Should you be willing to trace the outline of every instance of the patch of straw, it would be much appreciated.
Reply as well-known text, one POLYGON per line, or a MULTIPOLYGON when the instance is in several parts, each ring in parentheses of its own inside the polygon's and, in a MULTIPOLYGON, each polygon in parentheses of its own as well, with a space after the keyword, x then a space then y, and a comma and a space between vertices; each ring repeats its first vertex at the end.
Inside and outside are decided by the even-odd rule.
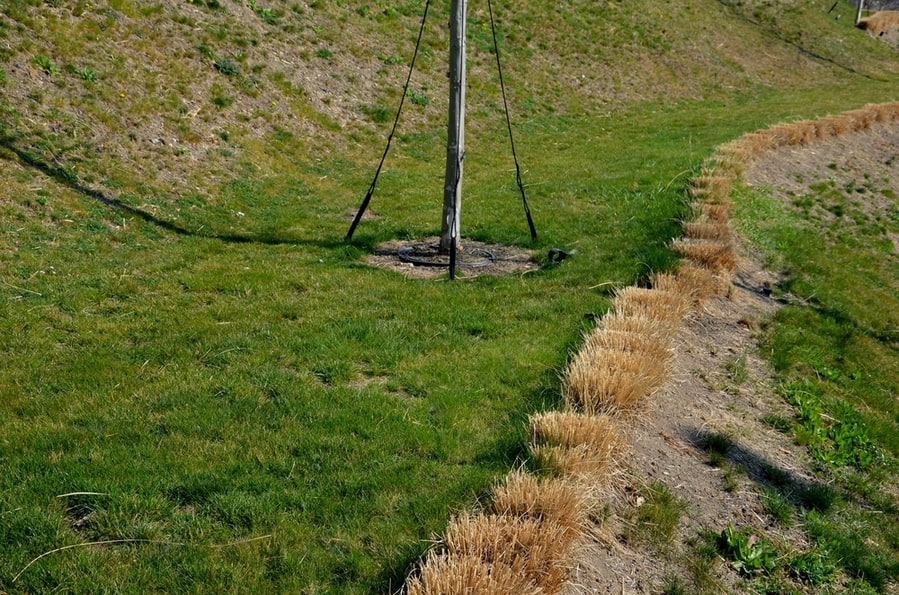
POLYGON ((746 135, 740 139, 740 143, 744 148, 753 158, 769 151, 777 148, 776 138, 766 131, 758 131, 746 135))
POLYGON ((731 203, 700 203, 697 207, 699 220, 704 221, 718 223, 728 223, 733 206, 731 203))
POLYGON ((718 275, 707 267, 697 266, 688 260, 681 260, 675 275, 684 287, 690 287, 696 305, 700 304, 714 295, 722 295, 727 293, 730 285, 730 279, 725 276, 718 275))
POLYGON ((690 312, 692 304, 690 297, 675 292, 630 286, 617 291, 613 301, 613 308, 615 312, 628 316, 643 316, 653 319, 678 322, 690 312))
POLYGON ((685 236, 698 239, 723 240, 729 240, 731 237, 731 232, 729 227, 726 223, 703 221, 689 221, 682 224, 685 236))
POLYGON ((633 412, 664 383, 668 374, 666 363, 648 356, 611 349, 581 349, 567 367, 563 379, 563 391, 566 403, 573 410, 591 414, 614 411, 633 412))
POLYGON ((670 342, 661 340, 651 333, 639 333, 598 327, 585 337, 582 349, 608 349, 644 355, 666 363, 672 359, 674 354, 670 347, 670 342))
POLYGON ((893 103, 875 104, 867 106, 865 109, 871 111, 875 121, 885 123, 890 123, 895 121, 899 121, 899 102, 895 102, 893 103))
POLYGON ((765 131, 772 136, 772 143, 777 147, 805 145, 811 142, 817 137, 815 124, 811 121, 801 121, 797 122, 776 125, 765 131))
POLYGON ((861 109, 843 113, 843 117, 847 119, 850 130, 854 132, 858 132, 870 129, 875 122, 874 112, 866 109, 861 109))
POLYGON ((846 118, 839 116, 826 116, 826 117, 819 119, 820 125, 829 127, 832 136, 841 136, 849 132, 850 128, 849 123, 846 118))
POLYGON ((489 510, 497 515, 505 515, 517 518, 528 518, 552 522, 565 530, 567 537, 572 539, 580 533, 582 523, 586 514, 587 503, 583 492, 570 483, 557 479, 539 479, 523 471, 513 471, 508 474, 503 484, 498 485, 493 492, 493 497, 489 510))
POLYGON ((600 320, 599 328, 612 331, 619 331, 650 336, 663 343, 670 344, 679 327, 670 321, 662 321, 639 315, 627 315, 613 311, 600 320))
POLYGON ((715 170, 720 174, 735 177, 743 176, 746 168, 752 160, 751 153, 744 144, 738 141, 736 141, 720 146, 717 151, 711 162, 715 170))
POLYGON ((832 119, 827 118, 823 118, 814 121, 813 123, 816 139, 826 139, 837 135, 832 119))
POLYGON ((510 567, 528 583, 540 587, 544 593, 557 593, 565 581, 567 572, 564 562, 572 539, 563 527, 550 521, 531 518, 488 514, 469 515, 465 514, 454 519, 447 529, 445 539, 446 549, 450 555, 476 558, 488 564, 500 564, 510 567))
POLYGON ((532 416, 530 420, 532 440, 531 450, 537 459, 546 462, 549 467, 566 476, 589 477, 593 482, 604 479, 624 452, 627 442, 620 424, 607 415, 586 415, 568 411, 543 413, 532 416))
POLYGON ((694 178, 691 185, 691 194, 698 200, 703 200, 713 202, 721 202, 726 201, 732 187, 732 178, 728 176, 708 173, 694 178))
POLYGON ((544 595, 545 591, 511 567, 500 563, 487 563, 475 556, 460 556, 440 554, 431 554, 421 569, 420 575, 410 578, 406 584, 406 595, 512 594, 531 595, 544 595))
POLYGON ((716 271, 733 271, 736 267, 736 257, 730 242, 710 240, 704 240, 684 238, 677 238, 672 245, 673 249, 682 256, 700 265, 716 271))

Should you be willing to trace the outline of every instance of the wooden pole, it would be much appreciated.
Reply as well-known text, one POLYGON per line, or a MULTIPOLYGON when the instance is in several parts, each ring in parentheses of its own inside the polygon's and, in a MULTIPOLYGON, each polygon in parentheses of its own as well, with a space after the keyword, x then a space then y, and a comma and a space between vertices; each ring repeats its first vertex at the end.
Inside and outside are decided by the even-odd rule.
POLYGON ((465 58, 466 0, 452 0, 451 5, 449 65, 450 92, 448 126, 447 154, 444 192, 443 215, 440 242, 440 252, 445 254, 459 247, 459 238, 462 196, 462 181, 464 150, 464 124, 466 71, 465 58))
POLYGON ((862 15, 864 4, 864 0, 858 0, 858 5, 856 17, 855 21, 855 25, 858 26, 862 17, 862 15))

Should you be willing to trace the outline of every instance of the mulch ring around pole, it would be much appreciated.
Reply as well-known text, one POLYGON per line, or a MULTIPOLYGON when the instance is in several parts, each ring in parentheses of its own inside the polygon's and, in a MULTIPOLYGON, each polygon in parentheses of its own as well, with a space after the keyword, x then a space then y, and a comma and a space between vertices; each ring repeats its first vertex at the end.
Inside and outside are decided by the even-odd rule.
MULTIPOLYGON (((439 254, 439 238, 435 236, 423 239, 402 241, 394 240, 378 245, 371 256, 365 260, 370 265, 400 272, 411 278, 435 278, 448 275, 450 262, 449 254, 439 254)), ((535 260, 531 252, 522 248, 463 239, 456 255, 456 276, 467 278, 486 275, 497 276, 526 273, 540 268, 540 264, 535 260)))

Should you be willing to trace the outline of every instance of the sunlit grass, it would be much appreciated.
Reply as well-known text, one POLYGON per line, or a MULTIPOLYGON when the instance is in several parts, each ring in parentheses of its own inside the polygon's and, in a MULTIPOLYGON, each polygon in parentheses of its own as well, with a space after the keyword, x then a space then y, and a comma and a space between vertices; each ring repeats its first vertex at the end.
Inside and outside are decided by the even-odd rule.
MULTIPOLYGON (((816 220, 810 205, 833 203, 839 193, 832 185, 809 180, 810 193, 796 204, 762 191, 739 190, 737 218, 741 230, 765 251, 770 263, 786 272, 786 279, 778 289, 789 303, 776 314, 767 329, 766 350, 783 383, 782 392, 796 409, 796 436, 818 462, 821 488, 802 491, 798 494, 802 510, 806 510, 803 525, 812 539, 827 552, 826 563, 841 567, 861 585, 880 592, 899 578, 899 567, 895 563, 898 528, 890 511, 895 509, 897 436, 895 395, 899 380, 895 350, 898 306, 894 256, 880 249, 881 226, 855 225, 849 220, 836 234, 816 220), (879 502, 875 507, 853 505, 860 500, 879 502)), ((771 516, 786 520, 790 515, 779 498, 767 497, 771 516)), ((852 217, 851 200, 837 213, 852 217)))
MULTIPOLYGON (((65 87, 78 111, 44 89, 33 90, 26 110, 3 99, 0 134, 4 174, 0 213, 0 552, 0 590, 19 591, 128 589, 369 593, 395 589, 452 516, 482 498, 497 480, 526 457, 528 416, 562 404, 559 375, 594 318, 612 306, 611 288, 647 283, 678 260, 669 245, 688 213, 687 183, 714 146, 761 125, 803 114, 811 116, 889 95, 894 86, 853 77, 822 92, 813 80, 782 91, 727 75, 739 90, 716 86, 702 102, 674 71, 607 89, 589 81, 577 92, 534 63, 577 40, 581 50, 561 57, 564 66, 582 71, 583 55, 631 55, 652 62, 680 41, 657 30, 674 8, 646 2, 636 21, 582 1, 561 12, 555 27, 533 27, 556 7, 529 2, 509 8, 508 70, 522 173, 540 237, 530 244, 492 79, 475 79, 464 191, 463 235, 532 249, 539 260, 553 246, 578 252, 561 266, 520 276, 424 282, 365 266, 363 259, 379 241, 436 234, 442 190, 442 95, 408 115, 371 205, 378 218, 363 223, 352 243, 342 239, 375 169, 388 121, 348 125, 319 110, 284 63, 252 48, 302 39, 296 69, 349 55, 375 57, 371 47, 337 48, 336 40, 385 45, 372 105, 394 105, 400 93, 394 79, 410 40, 395 33, 415 23, 420 6, 412 1, 369 15, 361 4, 315 2, 305 11, 243 6, 254 27, 226 26, 219 2, 181 3, 176 11, 119 0, 107 11, 83 2, 69 8, 35 1, 11 2, 1 34, 23 40, 16 50, 97 72, 90 85, 64 67, 45 84, 65 87), (198 38, 173 53, 142 17, 198 38), (321 39, 335 44, 333 59, 316 61, 310 49, 321 39), (630 91, 636 99, 611 106, 604 94, 630 91), (219 71, 200 44, 235 68, 219 71), (600 47, 605 31, 620 21, 611 47, 600 47), (52 11, 79 18, 75 28, 52 11), (122 49, 133 41, 139 56, 122 49)), ((442 43, 431 41, 419 64, 429 78, 443 80, 442 43)), ((474 15, 476 45, 486 46, 484 15, 474 15)), ((12 89, 11 68, 4 67, 3 90, 12 89)), ((486 71, 489 55, 472 58, 486 71)), ((0 46, 4 61, 16 55, 0 46)))

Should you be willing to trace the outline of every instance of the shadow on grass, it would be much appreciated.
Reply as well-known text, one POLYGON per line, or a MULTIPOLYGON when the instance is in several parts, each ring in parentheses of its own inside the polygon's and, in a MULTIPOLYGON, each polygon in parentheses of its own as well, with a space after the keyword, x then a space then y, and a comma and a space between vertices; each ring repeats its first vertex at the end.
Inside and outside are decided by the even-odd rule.
POLYGON ((801 521, 805 532, 815 541, 830 551, 833 558, 848 574, 864 580, 880 592, 899 575, 899 563, 891 554, 891 550, 871 543, 864 530, 860 531, 856 524, 865 525, 870 519, 847 517, 838 503, 859 498, 851 493, 798 474, 775 463, 751 448, 737 443, 729 436, 719 433, 711 433, 698 429, 686 429, 684 436, 692 446, 709 457, 709 464, 741 471, 759 486, 767 513, 780 523, 784 520, 778 502, 784 502, 801 521))
POLYGON ((738 443, 728 436, 720 433, 712 433, 699 429, 686 429, 684 437, 693 447, 709 456, 710 464, 722 467, 728 465, 741 471, 761 488, 771 490, 790 502, 797 512, 808 510, 827 512, 840 497, 839 493, 832 487, 808 477, 802 476, 771 461, 764 455, 738 443))
MULTIPOLYGON (((96 201, 109 208, 135 216, 151 224, 177 235, 213 239, 235 244, 296 245, 306 245, 329 249, 337 248, 346 245, 344 240, 324 241, 302 240, 292 238, 284 238, 266 234, 243 234, 199 233, 187 229, 172 222, 159 218, 152 214, 124 203, 117 198, 111 197, 96 189, 82 184, 75 175, 60 167, 53 166, 26 150, 17 147, 12 137, 0 137, 0 146, 17 156, 21 163, 38 171, 80 194, 96 201)), ((360 242, 355 242, 352 244, 365 250, 366 245, 364 240, 360 242)))

